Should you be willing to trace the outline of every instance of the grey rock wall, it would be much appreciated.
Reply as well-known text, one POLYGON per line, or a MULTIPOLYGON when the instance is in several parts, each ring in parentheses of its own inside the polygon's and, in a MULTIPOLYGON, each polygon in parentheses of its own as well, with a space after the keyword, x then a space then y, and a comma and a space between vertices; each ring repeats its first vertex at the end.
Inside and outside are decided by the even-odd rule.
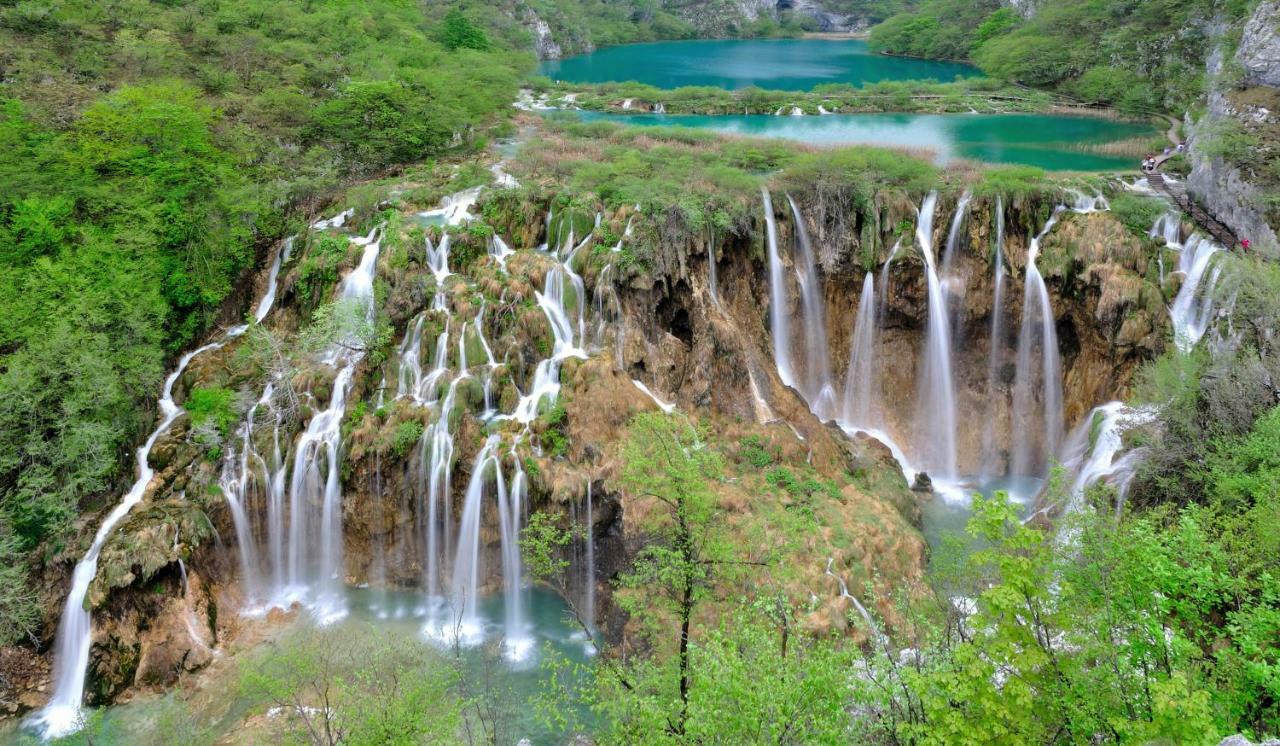
POLYGON ((1256 8, 1255 12, 1245 26, 1237 56, 1238 60, 1245 70, 1245 81, 1251 85, 1263 85, 1280 89, 1280 0, 1265 0, 1256 8))
MULTIPOLYGON (((1188 152, 1192 167, 1187 183, 1188 190, 1211 214, 1228 227, 1241 239, 1248 239, 1253 249, 1274 256, 1280 256, 1280 245, 1275 230, 1266 221, 1261 194, 1239 170, 1205 151, 1201 146, 1225 120, 1257 116, 1258 112, 1238 112, 1220 89, 1210 91, 1206 114, 1196 121, 1187 120, 1188 152)), ((1210 79, 1218 77, 1224 69, 1224 56, 1220 48, 1209 55, 1207 66, 1210 79)), ((1254 25, 1268 5, 1275 7, 1277 3, 1271 0, 1260 7, 1249 25, 1254 25)), ((1279 66, 1272 74, 1280 74, 1279 66)))

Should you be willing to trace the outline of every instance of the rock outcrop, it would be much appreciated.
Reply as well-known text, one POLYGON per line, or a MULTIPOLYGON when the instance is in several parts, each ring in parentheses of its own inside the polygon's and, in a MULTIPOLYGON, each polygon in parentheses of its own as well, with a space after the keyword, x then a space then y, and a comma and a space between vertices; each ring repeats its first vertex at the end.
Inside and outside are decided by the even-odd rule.
POLYGON ((1237 55, 1237 59, 1245 70, 1245 82, 1250 85, 1259 85, 1280 88, 1280 3, 1275 0, 1266 0, 1258 5, 1253 15, 1245 25, 1237 55))
MULTIPOLYGON (((1192 169, 1187 179, 1187 191, 1216 218, 1231 229, 1237 237, 1247 239, 1255 249, 1273 256, 1280 255, 1280 241, 1267 215, 1266 200, 1252 177, 1224 159, 1210 144, 1223 132, 1241 127, 1265 132, 1265 139, 1272 139, 1280 130, 1280 107, 1256 104, 1248 93, 1226 89, 1216 82, 1208 94, 1206 112, 1197 120, 1187 118, 1188 152, 1192 169)), ((1268 101, 1278 100, 1273 89, 1280 80, 1280 38, 1275 35, 1280 4, 1269 2, 1260 4, 1245 28, 1245 37, 1240 46, 1238 60, 1245 70, 1245 80, 1268 101)), ((1220 46, 1207 57, 1207 79, 1219 82, 1227 62, 1220 46)))

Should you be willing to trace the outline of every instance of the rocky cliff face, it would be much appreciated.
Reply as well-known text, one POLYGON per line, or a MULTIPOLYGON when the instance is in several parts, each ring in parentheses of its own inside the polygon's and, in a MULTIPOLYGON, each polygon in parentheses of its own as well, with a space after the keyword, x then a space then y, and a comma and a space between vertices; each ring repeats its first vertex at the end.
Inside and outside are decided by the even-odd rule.
MULTIPOLYGON (((1155 249, 1131 234, 1106 212, 1083 214, 1065 212, 1042 241, 1038 267, 1048 283, 1062 362, 1065 424, 1070 429, 1099 403, 1124 396, 1137 366, 1162 350, 1168 330, 1166 305, 1174 289, 1160 287, 1155 249)), ((946 259, 944 247, 957 202, 944 196, 935 220, 933 243, 940 259, 951 266, 951 278, 943 280, 950 296, 957 411, 962 426, 956 435, 960 472, 974 475, 980 471, 985 423, 991 422, 1000 461, 1007 467, 1014 440, 1038 438, 1039 422, 1018 422, 1013 411, 1013 388, 1024 299, 1023 286, 1029 240, 1043 228, 1057 197, 1046 194, 1014 200, 1005 206, 1004 281, 1001 306, 995 308, 996 200, 978 197, 971 201, 954 256, 946 259), (1001 337, 992 341, 993 315, 1000 315, 1001 337), (988 390, 991 370, 996 370, 995 391, 988 390)), ((919 417, 919 403, 929 302, 923 260, 910 234, 894 236, 895 227, 915 221, 911 203, 889 202, 850 226, 814 210, 806 214, 810 232, 819 244, 832 361, 842 376, 847 360, 865 271, 875 271, 877 283, 887 278, 889 293, 881 308, 881 363, 886 429, 900 443, 919 442, 928 419, 919 417), (888 273, 883 272, 892 244, 901 240, 899 252, 888 273)), ((789 215, 779 215, 786 237, 795 234, 789 215)))
MULTIPOLYGON (((780 20, 786 13, 803 20, 810 27, 823 32, 850 32, 864 30, 870 25, 871 17, 863 13, 846 13, 831 8, 831 3, 820 0, 699 0, 683 1, 663 0, 661 9, 689 25, 702 38, 730 38, 740 36, 749 25, 762 19, 780 20)), ((525 8, 519 20, 533 37, 535 52, 540 60, 559 59, 565 56, 590 52, 596 47, 597 41, 581 19, 556 14, 541 16, 531 8, 525 8)))
POLYGON ((1266 0, 1259 4, 1254 13, 1245 26, 1241 40, 1237 57, 1245 72, 1245 82, 1250 85, 1280 88, 1280 3, 1273 0, 1266 0))
MULTIPOLYGON (((551 193, 483 196, 480 208, 490 226, 521 250, 499 259, 483 232, 454 232, 446 278, 434 272, 412 202, 350 218, 349 228, 305 236, 280 273, 278 308, 265 322, 274 340, 290 345, 315 307, 360 258, 349 238, 387 224, 376 272, 376 296, 387 337, 356 366, 341 430, 342 579, 345 583, 420 589, 428 559, 423 541, 423 445, 431 415, 411 398, 396 397, 399 363, 414 325, 426 326, 424 351, 440 331, 468 320, 454 355, 484 360, 483 343, 493 349, 489 387, 476 375, 459 377, 449 421, 455 445, 445 497, 452 515, 459 516, 477 452, 496 434, 529 479, 529 510, 549 513, 566 526, 579 517, 586 486, 593 489, 599 625, 607 636, 626 643, 627 619, 611 600, 612 583, 645 541, 641 527, 646 505, 619 485, 621 447, 633 414, 669 404, 705 423, 730 462, 729 475, 714 487, 724 519, 738 543, 775 552, 775 582, 810 612, 804 627, 820 635, 846 629, 849 601, 837 593, 827 565, 851 587, 873 586, 882 619, 896 623, 890 588, 915 587, 925 569, 926 547, 918 530, 919 506, 886 447, 820 421, 776 373, 769 337, 768 278, 763 211, 748 229, 715 238, 683 228, 673 213, 595 212, 595 205, 566 205, 551 193), (512 410, 550 350, 548 320, 535 301, 556 261, 536 246, 561 242, 566 235, 585 236, 573 261, 584 288, 567 308, 582 311, 586 358, 563 360, 558 414, 537 417, 526 427, 491 415, 512 410), (752 443, 773 465, 819 490, 783 489, 738 455, 742 443, 752 443)), ((96 703, 167 686, 211 661, 211 652, 252 628, 241 615, 247 592, 225 479, 246 441, 229 431, 218 437, 182 418, 153 449, 154 478, 145 498, 107 543, 91 594, 95 622, 89 686, 96 703)), ((1040 266, 1050 284, 1062 347, 1068 425, 1095 404, 1123 392, 1137 363, 1154 353, 1164 337, 1164 305, 1151 252, 1107 214, 1068 215, 1044 242, 1040 266)), ((1008 410, 1027 245, 1060 195, 1046 194, 1010 200, 1005 213, 1006 302, 992 307, 994 201, 976 197, 951 262, 966 288, 956 305, 958 397, 964 421, 975 422, 991 413, 987 385, 992 314, 1008 319, 998 353, 997 412, 1008 410)), ((799 188, 794 197, 819 250, 831 358, 842 380, 863 275, 882 270, 890 247, 916 215, 911 195, 879 194, 869 208, 834 205, 817 191, 799 188)), ((886 404, 895 412, 912 413, 927 314, 923 264, 909 244, 892 268, 884 331, 886 404)), ((258 396, 272 374, 275 348, 251 335, 194 360, 177 387, 178 402, 196 386, 234 390, 238 416, 266 415, 258 396)), ((287 374, 300 395, 296 412, 277 429, 250 431, 259 454, 290 447, 334 391, 334 372, 324 365, 305 365, 287 374)), ((484 588, 499 589, 503 533, 496 510, 483 510, 479 536, 484 588)), ((50 567, 49 636, 66 586, 64 564, 50 567)), ((960 445, 966 469, 978 458, 980 427, 966 427, 960 445)), ((958 195, 944 196, 934 243, 941 246, 958 195)), ((787 211, 778 211, 780 238, 789 247, 798 227, 787 211)), ((915 436, 916 421, 903 415, 889 424, 904 441, 915 436)), ((1002 417, 1000 443, 1024 436, 1010 417, 1002 417)), ((250 490, 244 508, 266 510, 250 490)))
POLYGON ((1210 55, 1207 64, 1209 79, 1215 81, 1208 96, 1206 113, 1197 121, 1187 120, 1189 151, 1192 168, 1187 181, 1188 191, 1217 218, 1258 250, 1274 256, 1280 255, 1280 246, 1257 175, 1226 161, 1214 146, 1224 132, 1242 129, 1261 138, 1264 147, 1253 152, 1250 162, 1256 168, 1275 155, 1270 152, 1280 140, 1280 97, 1275 88, 1280 81, 1280 39, 1277 35, 1277 26, 1280 22, 1280 3, 1262 2, 1246 25, 1236 60, 1243 67, 1245 88, 1230 86, 1223 80, 1228 64, 1221 46, 1210 55))

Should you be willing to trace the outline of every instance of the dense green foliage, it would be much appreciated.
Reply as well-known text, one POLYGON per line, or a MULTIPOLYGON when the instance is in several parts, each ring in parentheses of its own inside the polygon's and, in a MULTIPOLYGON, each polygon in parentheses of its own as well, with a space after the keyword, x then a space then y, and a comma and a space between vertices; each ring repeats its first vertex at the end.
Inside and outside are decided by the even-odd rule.
POLYGON ((1125 0, 1074 0, 1038 4, 1028 20, 998 0, 923 0, 901 3, 901 12, 871 30, 872 47, 893 53, 942 58, 971 59, 992 76, 1028 85, 1053 87, 1090 102, 1116 105, 1130 112, 1178 111, 1194 102, 1205 90, 1205 59, 1213 46, 1208 27, 1215 21, 1231 22, 1242 18, 1249 4, 1244 0, 1156 0, 1136 3, 1125 0))
POLYGON ((373 628, 311 630, 273 644, 241 668, 240 695, 257 703, 274 706, 288 719, 288 734, 317 746, 401 743, 428 744, 453 744, 462 721, 462 705, 452 694, 453 672, 430 647, 404 644, 402 640, 373 628))
MULTIPOLYGON (((1004 743, 1215 743, 1224 735, 1275 736, 1280 719, 1280 458, 1280 408, 1274 408, 1245 435, 1215 444, 1206 474, 1210 504, 1127 513, 1117 522, 1105 486, 1090 496, 1104 509, 1068 516, 1061 534, 1025 523, 1003 495, 975 499, 966 541, 956 541, 934 559, 930 587, 900 587, 891 639, 850 608, 850 623, 869 635, 862 649, 845 638, 813 639, 797 626, 803 610, 769 594, 764 563, 753 562, 752 548, 724 540, 704 485, 716 482, 721 463, 709 444, 639 435, 636 428, 653 427, 673 439, 684 425, 649 414, 634 424, 627 454, 633 489, 664 507, 647 519, 654 536, 616 590, 650 655, 608 658, 586 679, 561 660, 549 661, 547 688, 538 703, 548 721, 570 733, 583 727, 570 703, 587 704, 602 718, 594 735, 600 743, 838 743, 971 744, 1004 743), (716 623, 686 611, 689 598, 694 609, 713 604, 724 611, 716 623), (714 573, 744 594, 734 598, 708 582, 714 573), (693 562, 683 548, 691 537, 698 554, 693 562)), ((523 545, 536 578, 553 578, 568 568, 556 555, 571 539, 545 518, 531 521, 523 545)), ((756 463, 768 463, 770 455, 753 441, 743 448, 756 463)))
POLYGON ((313 212, 344 180, 484 143, 479 129, 504 113, 519 75, 533 63, 522 31, 502 28, 492 39, 469 11, 386 0, 371 3, 249 0, 98 3, 74 0, 52 4, 0 3, 0 184, 0 405, 0 523, 23 551, 51 538, 56 551, 83 500, 116 492, 127 475, 129 446, 146 430, 166 362, 204 333, 245 272, 274 240, 313 212))

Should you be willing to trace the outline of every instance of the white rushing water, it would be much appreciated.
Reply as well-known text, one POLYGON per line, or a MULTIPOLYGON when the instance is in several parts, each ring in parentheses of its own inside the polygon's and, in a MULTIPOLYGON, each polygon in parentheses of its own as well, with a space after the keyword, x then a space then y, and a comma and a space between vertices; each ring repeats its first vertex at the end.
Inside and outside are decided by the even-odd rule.
MULTIPOLYGON (((424 241, 423 257, 436 286, 429 308, 411 320, 399 345, 396 366, 395 398, 425 410, 423 433, 411 454, 407 478, 414 514, 412 531, 395 530, 390 540, 402 557, 420 556, 425 600, 419 609, 377 609, 378 616, 414 614, 424 618, 423 634, 443 644, 479 645, 492 629, 477 604, 487 589, 485 514, 496 512, 503 595, 503 658, 523 665, 536 649, 526 611, 527 592, 518 541, 528 510, 528 480, 515 447, 531 432, 527 426, 558 396, 560 364, 568 357, 586 357, 586 308, 596 308, 596 337, 603 341, 605 316, 621 309, 605 270, 598 276, 594 306, 590 305, 582 278, 574 271, 574 258, 590 243, 591 235, 576 244, 571 227, 548 253, 555 261, 536 297, 554 340, 550 356, 537 364, 528 389, 510 413, 497 412, 494 376, 500 366, 486 337, 485 301, 468 318, 460 316, 446 285, 464 283, 450 268, 451 235, 424 241), (527 425, 508 447, 498 433, 491 434, 473 460, 457 524, 451 514, 453 470, 456 464, 455 413, 464 405, 459 386, 469 379, 480 381, 484 394, 483 423, 506 418, 527 425)), ((259 454, 255 429, 266 426, 251 413, 237 432, 239 451, 226 457, 223 482, 235 526, 250 615, 301 600, 322 624, 345 615, 342 521, 341 429, 356 363, 364 356, 354 339, 340 340, 323 358, 336 370, 328 405, 313 415, 292 448, 280 453, 278 415, 272 418, 274 454, 259 454), (267 498, 265 531, 262 518, 264 494, 267 498)), ((373 320, 373 271, 377 258, 376 233, 352 241, 366 248, 360 265, 343 280, 338 296, 363 305, 367 318, 373 320)), ((370 580, 378 583, 388 546, 379 535, 374 542, 370 580)), ((501 269, 515 252, 498 238, 490 243, 489 255, 501 269)), ((269 386, 256 410, 273 413, 269 386)))
POLYGON ((1152 238, 1160 238, 1164 241, 1167 248, 1176 249, 1181 249, 1183 245, 1181 238, 1181 212, 1171 209, 1157 217, 1149 233, 1152 238))
POLYGON ((933 221, 937 200, 937 192, 929 192, 920 208, 916 229, 917 244, 924 258, 928 292, 928 316, 922 373, 918 388, 917 438, 920 442, 920 462, 931 475, 944 481, 952 481, 957 477, 956 433, 957 420, 955 390, 952 369, 951 325, 946 301, 936 268, 933 247, 933 221))
POLYGON ((791 196, 786 195, 795 223, 796 260, 794 264, 797 281, 801 294, 804 335, 801 341, 805 352, 802 391, 812 410, 822 419, 831 419, 838 415, 837 399, 829 359, 824 298, 813 246, 802 214, 791 196))
MULTIPOLYGON (((90 549, 74 569, 71 588, 64 605, 56 636, 54 659, 54 690, 48 704, 28 718, 27 723, 39 730, 45 739, 59 738, 78 731, 84 724, 83 701, 89 654, 92 643, 92 617, 85 605, 87 593, 97 571, 97 563, 102 550, 117 525, 143 498, 155 473, 149 462, 150 452, 159 438, 164 435, 183 412, 173 399, 173 387, 195 357, 205 352, 221 348, 231 339, 243 334, 247 327, 242 325, 229 329, 220 340, 199 347, 181 356, 176 367, 164 381, 158 406, 162 418, 136 454, 137 477, 130 489, 100 525, 90 549)), ((255 305, 254 320, 260 323, 272 309, 277 293, 280 268, 289 260, 296 239, 290 237, 283 242, 270 267, 264 294, 255 305)), ((353 213, 348 210, 313 225, 316 230, 343 225, 353 213)), ((196 634, 192 639, 202 642, 196 634)))
POLYGON ((797 381, 794 371, 791 348, 790 315, 784 269, 778 246, 778 232, 770 193, 765 188, 762 192, 763 207, 766 224, 766 236, 769 261, 770 283, 770 322, 775 366, 784 385, 795 386, 797 381))
POLYGON ((996 444, 996 427, 999 410, 997 395, 998 374, 1004 350, 1004 315, 1003 307, 1005 275, 1004 262, 1004 218, 1003 199, 998 197, 995 211, 996 233, 994 264, 993 296, 989 342, 987 382, 987 406, 984 420, 980 472, 980 481, 987 481, 994 475, 1003 471, 1002 465, 998 463, 998 450, 996 444))
POLYGON ((592 484, 588 478, 586 485, 584 547, 585 558, 584 589, 584 615, 586 624, 594 629, 595 621, 596 593, 595 577, 594 520, 592 484))
MULTIPOLYGON (((1112 401, 1094 408, 1072 432, 1064 447, 1063 464, 1072 479, 1063 513, 1070 514, 1085 509, 1084 501, 1089 489, 1100 483, 1107 483, 1115 492, 1115 504, 1113 508, 1117 516, 1122 512, 1129 485, 1145 452, 1145 448, 1137 448, 1121 455, 1125 447, 1123 436, 1127 430, 1153 422, 1155 414, 1153 409, 1131 407, 1119 401, 1112 401)), ((1069 542, 1074 538, 1074 530, 1069 526, 1061 540, 1069 542)))
POLYGON ((1183 276, 1182 285, 1169 310, 1175 337, 1175 344, 1184 352, 1190 351, 1204 335, 1212 321, 1214 308, 1214 292, 1222 270, 1221 265, 1213 262, 1214 257, 1223 249, 1220 245, 1198 233, 1191 236, 1180 252, 1178 270, 1183 276))
POLYGON ((878 426, 881 420, 880 403, 880 382, 877 364, 876 334, 878 321, 876 314, 877 303, 874 275, 871 271, 865 274, 850 347, 851 351, 846 377, 843 417, 846 423, 862 427, 878 426))
POLYGON ((173 386, 194 357, 204 352, 222 347, 225 342, 215 342, 200 347, 182 356, 173 372, 166 378, 158 404, 161 415, 160 422, 137 452, 137 478, 130 489, 100 525, 90 549, 74 569, 71 589, 64 605, 57 632, 54 659, 54 691, 48 704, 29 718, 28 723, 39 729, 45 739, 57 738, 76 732, 83 724, 83 695, 92 638, 92 619, 84 601, 97 570, 97 564, 101 551, 117 525, 143 498, 155 473, 148 461, 152 447, 184 411, 172 399, 173 386))
POLYGON ((1023 315, 1019 339, 1013 407, 1013 424, 1014 438, 1011 469, 1014 474, 1025 476, 1037 476, 1045 474, 1058 450, 1063 428, 1062 375, 1055 320, 1047 288, 1036 264, 1042 240, 1054 226, 1063 208, 1058 208, 1049 219, 1041 232, 1030 241, 1024 284, 1023 315), (1035 400, 1038 392, 1041 400, 1038 414, 1035 400))

